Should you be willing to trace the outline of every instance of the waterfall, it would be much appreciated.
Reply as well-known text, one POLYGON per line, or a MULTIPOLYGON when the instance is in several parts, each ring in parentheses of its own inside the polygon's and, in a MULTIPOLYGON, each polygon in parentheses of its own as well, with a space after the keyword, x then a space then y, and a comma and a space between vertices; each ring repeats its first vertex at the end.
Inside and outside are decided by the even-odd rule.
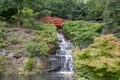
POLYGON ((59 70, 56 69, 56 72, 59 73, 74 73, 73 66, 73 58, 71 54, 73 49, 73 44, 70 42, 66 40, 65 39, 62 33, 58 33, 58 43, 57 44, 59 48, 56 52, 56 55, 52 55, 49 60, 51 64, 51 66, 50 64, 51 68, 56 68, 57 67, 58 69, 59 70))

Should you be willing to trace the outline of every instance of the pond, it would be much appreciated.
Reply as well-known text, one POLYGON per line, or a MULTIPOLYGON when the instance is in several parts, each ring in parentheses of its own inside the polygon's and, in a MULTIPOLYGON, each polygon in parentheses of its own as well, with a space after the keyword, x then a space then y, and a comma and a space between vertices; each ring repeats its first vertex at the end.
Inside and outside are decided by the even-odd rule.
POLYGON ((0 80, 75 80, 75 78, 73 74, 62 74, 50 73, 46 73, 44 74, 31 75, 27 76, 17 76, 13 75, 5 76, 0 77, 0 80))

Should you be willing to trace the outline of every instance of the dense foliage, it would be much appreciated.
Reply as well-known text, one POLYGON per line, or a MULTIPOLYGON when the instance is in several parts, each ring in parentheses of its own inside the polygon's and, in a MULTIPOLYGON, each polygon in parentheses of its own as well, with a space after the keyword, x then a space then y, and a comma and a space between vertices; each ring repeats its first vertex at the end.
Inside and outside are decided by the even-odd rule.
POLYGON ((119 80, 120 78, 120 66, 119 68, 120 64, 120 44, 118 39, 112 35, 110 34, 106 34, 108 35, 103 35, 99 37, 97 37, 94 39, 94 43, 90 45, 87 49, 84 49, 80 52, 77 48, 74 53, 73 52, 75 59, 75 64, 77 72, 81 78, 84 77, 85 79, 86 80, 97 80, 95 79, 100 80, 119 80))
POLYGON ((103 30, 104 35, 105 34, 110 33, 114 33, 119 39, 120 37, 120 1, 118 0, 108 0, 105 12, 104 17, 105 15, 105 21, 106 25, 103 30))
MULTIPOLYGON (((81 19, 88 20, 101 20, 103 19, 102 15, 104 11, 104 9, 106 5, 106 0, 89 0, 86 2, 85 2, 81 0, 56 0, 58 1, 54 0, 38 0, 34 1, 28 0, 20 0, 22 1, 16 0, 1 0, 0 9, 0 16, 1 16, 6 20, 10 21, 14 19, 11 19, 13 18, 11 17, 16 15, 16 20, 18 24, 19 25, 20 25, 22 21, 20 20, 23 18, 22 14, 22 10, 26 7, 33 10, 34 13, 38 13, 37 16, 38 17, 40 18, 41 17, 47 16, 49 15, 59 17, 66 18, 64 19, 77 20, 81 19)), ((37 19, 39 18, 35 18, 37 19)))
POLYGON ((63 26, 63 30, 65 34, 67 34, 70 39, 74 41, 75 45, 82 46, 86 46, 92 43, 93 42, 93 38, 96 36, 99 36, 103 27, 104 27, 104 24, 100 23, 94 23, 82 21, 70 21, 66 22, 67 23, 63 26))
POLYGON ((0 28, 0 49, 3 48, 4 48, 7 46, 6 42, 7 44, 6 39, 6 33, 9 31, 5 28, 0 28))
POLYGON ((41 30, 36 30, 34 34, 35 34, 35 35, 30 42, 29 42, 24 46, 26 46, 26 50, 31 53, 30 54, 29 56, 32 57, 36 57, 34 56, 38 57, 43 58, 47 56, 48 54, 48 52, 51 47, 48 46, 48 44, 52 44, 56 43, 57 39, 56 28, 52 25, 46 24, 42 24, 42 26, 41 30))

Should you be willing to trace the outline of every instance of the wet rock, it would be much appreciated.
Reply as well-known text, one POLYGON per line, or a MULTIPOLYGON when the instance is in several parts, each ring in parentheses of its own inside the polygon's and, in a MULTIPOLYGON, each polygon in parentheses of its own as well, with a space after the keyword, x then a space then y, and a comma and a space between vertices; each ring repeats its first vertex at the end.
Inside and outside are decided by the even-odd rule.
POLYGON ((59 60, 57 58, 53 57, 49 58, 49 61, 52 62, 57 62, 59 60))
POLYGON ((62 42, 62 39, 59 39, 58 42, 62 42))
POLYGON ((53 45, 49 51, 50 56, 51 55, 55 55, 56 54, 56 50, 60 48, 56 45, 54 45, 54 47, 53 45))
POLYGON ((61 68, 61 66, 57 66, 57 67, 52 68, 47 71, 48 72, 56 72, 60 70, 61 68))
POLYGON ((60 67, 59 58, 56 56, 51 56, 49 59, 50 64, 50 68, 54 68, 55 70, 55 68, 60 67))

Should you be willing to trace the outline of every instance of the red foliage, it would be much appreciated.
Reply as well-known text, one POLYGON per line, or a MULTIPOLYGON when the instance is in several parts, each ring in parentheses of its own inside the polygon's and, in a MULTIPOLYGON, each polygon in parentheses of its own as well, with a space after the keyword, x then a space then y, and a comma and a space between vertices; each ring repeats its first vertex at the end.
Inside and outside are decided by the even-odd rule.
POLYGON ((48 16, 48 17, 41 18, 40 21, 46 23, 50 24, 54 24, 56 27, 61 28, 62 28, 63 23, 67 20, 61 18, 53 17, 48 16))

